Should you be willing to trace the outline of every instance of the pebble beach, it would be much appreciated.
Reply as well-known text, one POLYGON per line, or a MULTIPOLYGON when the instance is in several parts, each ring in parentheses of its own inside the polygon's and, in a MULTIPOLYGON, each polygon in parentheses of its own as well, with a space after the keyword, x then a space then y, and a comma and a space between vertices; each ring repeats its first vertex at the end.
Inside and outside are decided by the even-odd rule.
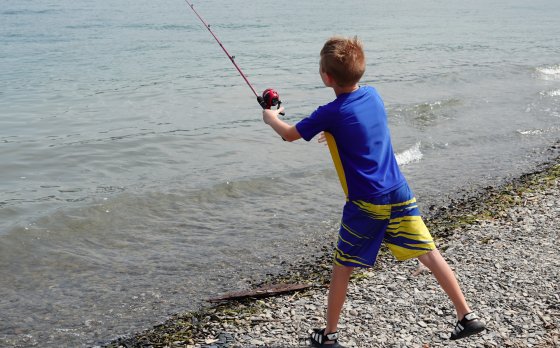
MULTIPOLYGON (((448 339, 456 321, 453 307, 431 274, 415 260, 397 262, 386 252, 381 253, 374 268, 357 272, 353 275, 339 327, 339 342, 347 347, 560 347, 560 248, 558 242, 560 219, 560 162, 557 158, 531 173, 517 178, 499 187, 491 187, 431 212, 426 219, 441 252, 455 272, 470 305, 487 325, 487 330, 479 335, 456 341, 448 339)), ((267 283, 306 283, 315 285, 308 290, 260 299, 249 299, 208 306, 199 312, 178 315, 149 330, 116 340, 106 346, 111 348, 146 347, 232 348, 237 347, 309 347, 308 333, 314 328, 323 328, 329 271, 330 245, 324 247, 321 255, 306 264, 294 266, 288 274, 269 279, 267 283)), ((551 150, 557 152, 560 147, 558 143, 551 150)))

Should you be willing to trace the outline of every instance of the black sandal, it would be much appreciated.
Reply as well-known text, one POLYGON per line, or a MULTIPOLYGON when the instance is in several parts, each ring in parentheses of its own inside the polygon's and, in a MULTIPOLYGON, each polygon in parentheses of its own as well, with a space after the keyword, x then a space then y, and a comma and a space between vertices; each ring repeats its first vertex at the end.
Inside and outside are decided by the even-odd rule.
POLYGON ((311 333, 310 337, 313 347, 324 348, 328 347, 333 348, 345 348, 338 343, 338 333, 336 332, 325 334, 325 329, 314 329, 312 335, 311 333), (332 340, 333 343, 324 343, 332 340))
POLYGON ((484 323, 480 321, 478 317, 474 312, 470 312, 463 317, 460 321, 458 321, 451 335, 450 339, 455 340, 459 339, 475 334, 482 332, 485 328, 484 323))

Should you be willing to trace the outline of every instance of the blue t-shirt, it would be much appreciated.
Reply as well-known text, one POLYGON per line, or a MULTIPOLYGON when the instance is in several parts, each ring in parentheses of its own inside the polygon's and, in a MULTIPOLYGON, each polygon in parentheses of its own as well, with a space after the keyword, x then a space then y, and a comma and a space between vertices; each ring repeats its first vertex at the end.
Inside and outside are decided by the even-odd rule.
POLYGON ((398 166, 393 150, 383 101, 375 89, 370 86, 362 86, 358 89, 350 93, 340 95, 333 101, 318 108, 309 116, 296 124, 296 128, 301 136, 308 142, 321 131, 326 132, 328 145, 344 191, 349 200, 365 199, 382 195, 390 192, 398 188, 406 182, 398 166))

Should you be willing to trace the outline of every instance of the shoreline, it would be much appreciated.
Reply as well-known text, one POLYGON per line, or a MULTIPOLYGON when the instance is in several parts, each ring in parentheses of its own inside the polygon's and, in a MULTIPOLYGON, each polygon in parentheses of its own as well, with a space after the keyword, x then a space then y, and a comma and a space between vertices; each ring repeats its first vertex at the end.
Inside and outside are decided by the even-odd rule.
MULTIPOLYGON (((453 308, 431 275, 417 266, 415 259, 398 263, 382 249, 374 269, 354 272, 340 326, 341 344, 350 347, 479 347, 560 347, 559 247, 554 243, 558 235, 555 229, 560 223, 560 141, 550 148, 553 159, 538 166, 531 172, 512 179, 499 186, 486 188, 472 192, 439 208, 431 207, 424 218, 440 250, 455 271, 468 301, 487 323, 489 330, 479 336, 458 341, 446 340, 455 322, 453 308), (517 322, 516 315, 524 319, 517 322)), ((131 347, 169 347, 218 348, 251 347, 308 347, 307 334, 310 329, 324 325, 323 315, 330 272, 331 244, 321 247, 321 254, 307 259, 288 269, 282 274, 269 277, 254 286, 282 283, 306 283, 314 285, 308 290, 261 299, 247 299, 203 307, 197 311, 174 315, 165 322, 150 329, 113 340, 102 347, 108 348, 131 347)))

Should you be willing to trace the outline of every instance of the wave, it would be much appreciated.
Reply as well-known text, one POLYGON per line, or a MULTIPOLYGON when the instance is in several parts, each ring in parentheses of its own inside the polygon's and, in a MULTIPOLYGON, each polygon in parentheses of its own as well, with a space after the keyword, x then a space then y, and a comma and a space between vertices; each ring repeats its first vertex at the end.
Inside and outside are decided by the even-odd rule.
POLYGON ((402 166, 411 163, 420 161, 423 157, 423 154, 420 149, 421 142, 417 142, 415 145, 408 149, 402 152, 395 155, 397 160, 397 163, 402 166))
POLYGON ((559 97, 560 95, 560 89, 556 89, 558 90, 554 90, 543 92, 541 92, 541 95, 546 96, 555 97, 559 97))
POLYGON ((450 99, 439 100, 435 101, 397 107, 390 111, 390 113, 397 117, 403 118, 412 124, 418 127, 428 127, 439 123, 452 117, 454 110, 461 105, 462 101, 458 99, 452 98, 450 99))
POLYGON ((166 24, 144 23, 134 23, 132 24, 128 24, 121 26, 121 28, 132 29, 160 30, 165 31, 163 30, 174 31, 189 31, 198 30, 198 25, 188 25, 166 24))
POLYGON ((556 80, 560 79, 560 64, 556 65, 552 65, 537 67, 536 70, 539 74, 541 79, 548 80, 556 80))
POLYGON ((543 129, 535 128, 537 129, 518 129, 517 132, 518 133, 524 136, 530 136, 539 135, 557 132, 560 130, 560 127, 555 126, 551 126, 551 127, 543 129))
POLYGON ((55 13, 59 11, 53 9, 35 10, 26 9, 23 9, 19 10, 7 10, 0 12, 0 15, 38 15, 42 14, 55 13))
POLYGON ((522 135, 536 135, 543 134, 545 131, 542 129, 534 129, 530 130, 517 130, 518 133, 522 135))
POLYGON ((560 74, 560 65, 556 65, 552 66, 538 67, 537 70, 538 71, 541 73, 549 75, 556 75, 560 74))

